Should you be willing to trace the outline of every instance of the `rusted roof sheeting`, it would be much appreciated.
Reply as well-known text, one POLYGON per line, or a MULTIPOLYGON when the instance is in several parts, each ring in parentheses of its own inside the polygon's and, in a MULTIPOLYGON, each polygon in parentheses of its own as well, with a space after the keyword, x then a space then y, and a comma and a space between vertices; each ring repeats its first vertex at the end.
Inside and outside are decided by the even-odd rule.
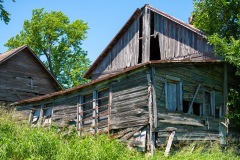
POLYGON ((5 61, 14 55, 27 47, 27 45, 22 45, 24 46, 21 46, 17 48, 10 50, 2 54, 0 54, 0 63, 4 62, 5 61))
POLYGON ((127 68, 124 70, 118 73, 114 74, 112 74, 108 76, 94 80, 86 84, 85 84, 72 88, 57 92, 51 93, 46 95, 33 98, 17 102, 12 104, 13 105, 18 105, 35 102, 48 99, 62 95, 69 93, 73 91, 76 91, 85 87, 90 86, 103 81, 106 80, 108 80, 120 75, 137 69, 145 66, 153 64, 158 64, 173 63, 219 63, 223 61, 217 60, 201 60, 197 61, 187 60, 154 60, 156 61, 151 61, 144 63, 131 67, 127 68))

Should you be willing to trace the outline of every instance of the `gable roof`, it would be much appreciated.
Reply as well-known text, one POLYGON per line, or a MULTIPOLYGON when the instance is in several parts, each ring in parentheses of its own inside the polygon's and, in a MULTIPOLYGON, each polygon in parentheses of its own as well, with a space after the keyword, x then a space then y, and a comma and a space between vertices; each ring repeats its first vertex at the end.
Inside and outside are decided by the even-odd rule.
POLYGON ((201 36, 202 36, 206 35, 200 30, 196 28, 191 25, 184 22, 161 11, 147 4, 140 9, 138 8, 128 20, 120 30, 110 42, 107 46, 97 58, 84 75, 83 77, 86 78, 90 78, 91 75, 94 70, 101 62, 107 55, 108 53, 114 46, 125 32, 129 27, 137 18, 140 14, 141 16, 142 11, 146 8, 152 11, 153 12, 158 14, 186 28, 196 33, 201 36))
POLYGON ((0 65, 4 62, 8 60, 15 55, 19 53, 25 49, 29 50, 30 52, 36 59, 44 69, 52 78, 58 85, 61 89, 63 89, 62 85, 57 81, 55 77, 46 67, 43 63, 37 56, 27 45, 22 45, 24 46, 21 46, 17 48, 10 50, 4 53, 0 54, 0 65))

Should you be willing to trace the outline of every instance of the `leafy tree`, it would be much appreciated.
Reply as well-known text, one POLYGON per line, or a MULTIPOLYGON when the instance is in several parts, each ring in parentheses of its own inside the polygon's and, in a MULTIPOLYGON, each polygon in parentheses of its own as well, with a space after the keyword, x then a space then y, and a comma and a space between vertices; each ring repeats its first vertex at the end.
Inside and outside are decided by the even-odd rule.
MULTIPOLYGON (((226 61, 236 66, 237 68, 237 74, 240 75, 240 0, 194 0, 193 25, 198 28, 207 33, 209 42, 215 46, 215 52, 219 54, 223 55, 226 61)), ((240 93, 238 89, 231 89, 229 93, 229 100, 228 104, 229 108, 229 113, 228 117, 232 119, 236 124, 240 126, 240 111, 239 107, 240 97, 240 93)))
POLYGON ((224 55, 226 61, 227 61, 238 67, 238 73, 239 73, 240 66, 240 0, 194 0, 193 25, 208 34, 208 38, 209 42, 215 46, 216 53, 224 55))
MULTIPOLYGON (((4 0, 0 0, 0 19, 4 21, 6 25, 7 24, 8 24, 10 20, 10 13, 5 10, 3 6, 3 4, 4 0)), ((15 2, 15 0, 12 1, 15 2)))
POLYGON ((82 78, 83 75, 88 68, 91 61, 86 57, 87 55, 86 51, 83 51, 81 47, 82 42, 86 37, 88 27, 86 23, 81 20, 77 20, 71 23, 70 22, 68 17, 61 12, 51 11, 50 13, 44 12, 44 8, 33 10, 32 15, 32 20, 24 20, 23 30, 18 34, 14 37, 10 38, 5 45, 11 49, 18 47, 27 43, 32 50, 42 59, 45 59, 44 62, 51 72, 55 75, 57 79, 61 84, 67 88, 78 85, 87 81, 86 79, 82 78))

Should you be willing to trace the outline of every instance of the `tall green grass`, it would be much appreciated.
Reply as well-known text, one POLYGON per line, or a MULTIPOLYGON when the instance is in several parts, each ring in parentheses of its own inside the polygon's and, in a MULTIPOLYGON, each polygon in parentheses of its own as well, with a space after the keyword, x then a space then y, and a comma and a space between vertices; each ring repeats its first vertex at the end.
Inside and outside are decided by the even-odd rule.
POLYGON ((189 143, 189 145, 185 145, 171 150, 170 156, 166 158, 163 153, 164 149, 156 152, 154 157, 152 157, 148 154, 144 154, 131 149, 116 140, 111 140, 105 135, 88 136, 83 138, 79 137, 76 133, 72 132, 70 134, 62 133, 57 133, 56 129, 32 128, 25 124, 13 121, 10 113, 7 117, 5 112, 0 112, 0 160, 6 160, 10 159, 17 160, 29 159, 44 160, 93 160, 115 160, 120 159, 124 160, 129 159, 139 160, 144 159, 175 159, 179 160, 184 159, 217 159, 215 160, 224 159, 240 159, 239 155, 238 148, 234 147, 222 148, 216 144, 209 145, 197 143, 189 143))

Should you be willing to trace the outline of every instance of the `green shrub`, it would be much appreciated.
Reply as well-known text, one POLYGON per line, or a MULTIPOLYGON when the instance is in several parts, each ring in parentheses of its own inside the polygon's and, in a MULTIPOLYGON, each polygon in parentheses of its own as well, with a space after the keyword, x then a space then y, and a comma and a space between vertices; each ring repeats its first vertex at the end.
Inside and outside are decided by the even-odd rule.
POLYGON ((56 128, 50 129, 42 128, 38 129, 29 127, 28 125, 13 121, 10 114, 7 116, 0 111, 0 160, 9 160, 7 159, 16 160, 30 159, 43 160, 93 160, 124 160, 128 159, 132 160, 151 159, 155 160, 162 159, 173 159, 177 160, 184 159, 222 159, 240 159, 238 148, 234 147, 221 148, 218 144, 208 145, 200 143, 189 143, 190 145, 181 146, 177 148, 172 147, 169 157, 164 157, 164 147, 159 151, 157 151, 154 157, 149 156, 149 154, 144 155, 144 154, 130 149, 116 140, 112 140, 107 137, 107 135, 97 135, 93 136, 79 137, 76 132, 71 132, 69 135, 64 132, 58 133, 56 128))

